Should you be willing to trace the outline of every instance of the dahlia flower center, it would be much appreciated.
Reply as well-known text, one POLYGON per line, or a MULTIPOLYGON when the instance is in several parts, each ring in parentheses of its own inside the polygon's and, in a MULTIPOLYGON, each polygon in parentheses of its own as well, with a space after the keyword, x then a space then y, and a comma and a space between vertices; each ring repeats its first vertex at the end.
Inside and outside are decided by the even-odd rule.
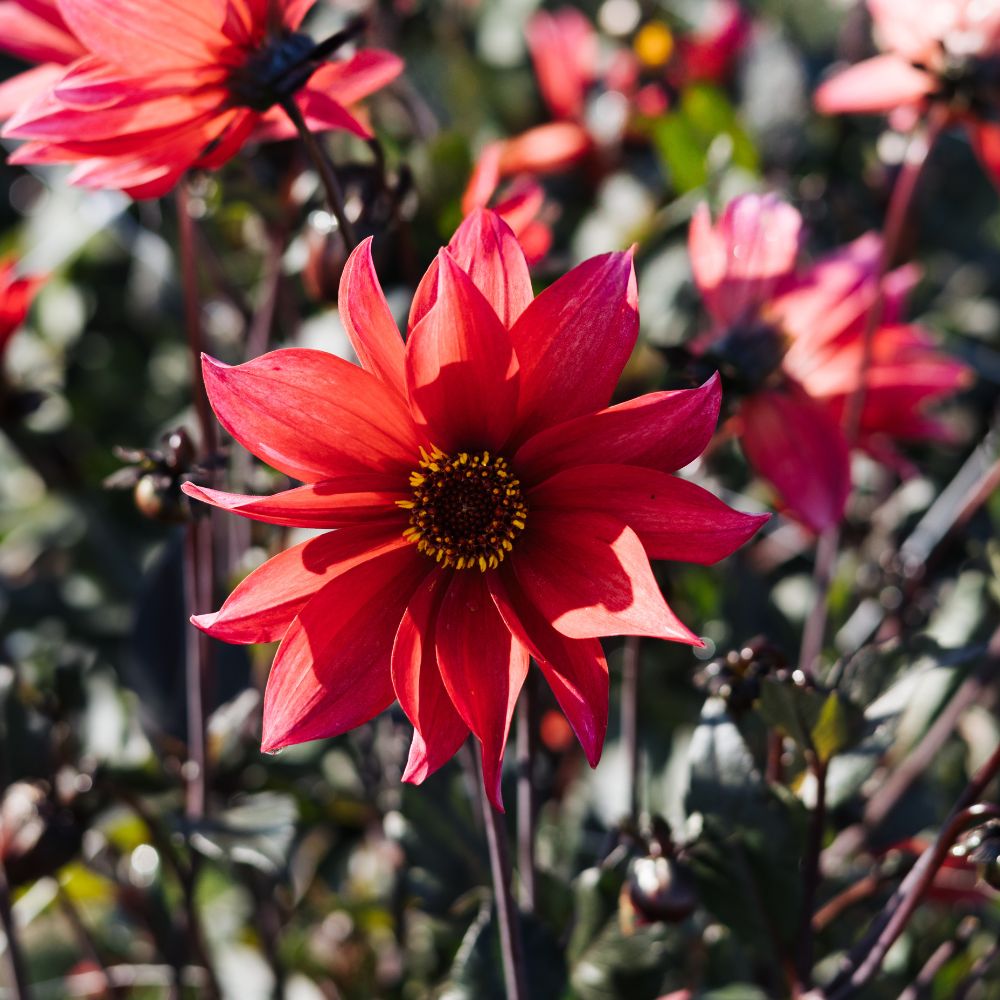
POLYGON ((764 319, 757 319, 732 328, 710 348, 712 359, 723 375, 735 387, 747 391, 754 391, 766 384, 779 370, 790 343, 789 337, 780 327, 764 319))
POLYGON ((312 38, 305 33, 288 33, 278 36, 268 36, 262 46, 250 54, 243 66, 232 75, 229 88, 241 105, 263 112, 293 94, 304 85, 317 67, 310 63, 310 57, 316 46, 312 38))
POLYGON ((484 451, 478 453, 460 452, 449 455, 434 447, 430 454, 421 449, 422 461, 409 477, 414 499, 396 502, 399 506, 410 511, 410 522, 403 536, 416 544, 419 551, 434 559, 443 567, 486 570, 499 566, 524 528, 528 511, 520 486, 503 457, 484 451))

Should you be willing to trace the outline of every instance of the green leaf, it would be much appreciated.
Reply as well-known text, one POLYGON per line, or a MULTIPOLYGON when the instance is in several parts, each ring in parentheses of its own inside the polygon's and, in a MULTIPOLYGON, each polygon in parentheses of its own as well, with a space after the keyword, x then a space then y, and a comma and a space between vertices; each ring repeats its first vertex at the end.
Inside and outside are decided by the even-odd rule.
POLYGON ((740 123, 736 111, 722 89, 699 83, 682 91, 678 106, 652 122, 650 126, 654 145, 678 192, 684 193, 705 185, 712 174, 718 172, 721 167, 734 165, 756 173, 759 163, 757 152, 752 141, 740 123))
POLYGON ((768 725, 783 730, 802 750, 815 754, 821 763, 827 763, 832 757, 856 744, 863 734, 863 713, 838 691, 825 692, 796 684, 790 680, 767 678, 762 682, 757 711, 768 725))
POLYGON ((820 710, 820 714, 810 734, 814 751, 821 762, 826 763, 835 755, 855 745, 863 731, 864 720, 862 712, 834 690, 829 693, 820 710))

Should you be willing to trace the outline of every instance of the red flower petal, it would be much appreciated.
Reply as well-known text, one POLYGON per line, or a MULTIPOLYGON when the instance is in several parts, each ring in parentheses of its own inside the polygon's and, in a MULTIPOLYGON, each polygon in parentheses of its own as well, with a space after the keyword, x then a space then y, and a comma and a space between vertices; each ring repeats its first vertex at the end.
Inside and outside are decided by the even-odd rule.
POLYGON ((311 90, 325 93, 342 105, 348 107, 354 104, 390 83, 399 76, 404 67, 403 61, 393 53, 376 49, 365 49, 344 60, 329 63, 319 68, 310 79, 309 86, 311 90))
POLYGON ((918 102, 935 90, 937 84, 932 74, 914 67, 908 60, 894 54, 884 54, 863 61, 837 73, 819 86, 814 95, 814 106, 822 114, 852 113, 877 113, 890 111, 903 105, 918 102))
POLYGON ((558 172, 574 164, 586 156, 594 145, 587 130, 581 125, 571 122, 552 122, 531 128, 515 137, 503 140, 499 174, 504 177, 519 173, 546 174, 558 172))
POLYGON ((406 347, 406 372, 411 409, 415 419, 425 424, 432 443, 448 452, 461 448, 498 448, 507 440, 513 423, 518 391, 518 370, 508 333, 480 291, 446 251, 441 251, 437 257, 438 276, 436 301, 411 331, 406 347))
MULTIPOLYGON (((447 248, 456 264, 466 272, 491 306, 504 326, 509 329, 532 301, 533 292, 525 256, 520 244, 508 225, 494 212, 484 209, 474 209, 455 232, 447 248)), ((425 290, 415 298, 415 309, 411 311, 410 324, 416 324, 433 304, 435 285, 432 281, 434 264, 421 283, 425 290)))
POLYGON ((434 632, 440 606, 449 581, 449 574, 434 572, 429 575, 410 601, 397 631, 392 652, 392 680, 398 702, 413 725, 415 731, 403 780, 419 784, 451 758, 468 736, 469 729, 457 712, 444 686, 437 662, 434 632))
POLYGON ((254 643, 278 641, 283 637, 295 617, 323 586, 350 568, 383 553, 413 547, 402 536, 403 525, 396 522, 354 526, 329 532, 281 552, 248 575, 226 600, 218 612, 191 617, 195 625, 213 637, 232 643, 254 643))
POLYGON ((307 121, 307 125, 313 130, 339 129, 347 131, 363 139, 373 139, 373 134, 370 128, 360 120, 332 96, 317 89, 311 83, 296 94, 295 100, 307 121))
POLYGON ((716 374, 699 388, 652 393, 547 429, 529 439, 516 453, 514 465, 523 481, 538 482, 562 468, 577 465, 624 463, 649 467, 668 472, 682 468, 703 453, 714 433, 721 404, 720 377, 716 374))
POLYGON ((35 101, 61 78, 66 69, 61 64, 47 63, 33 68, 11 77, 0 84, 0 123, 12 116, 21 108, 35 101))
POLYGON ((503 811, 500 785, 503 756, 515 704, 528 670, 528 650, 511 635, 490 594, 487 575, 474 571, 458 571, 453 574, 439 612, 435 633, 438 662, 444 684, 453 703, 464 721, 481 742, 484 777, 487 794, 496 809, 503 811))
POLYGON ((69 27, 90 51, 123 68, 145 73, 210 64, 218 61, 220 51, 226 40, 221 30, 225 20, 227 0, 174 0, 170 3, 151 3, 146 0, 60 0, 60 10, 69 27))
POLYGON ((521 366, 521 395, 518 408, 518 422, 523 428, 558 423, 606 406, 634 346, 638 331, 637 293, 631 252, 606 254, 584 262, 553 283, 529 304, 509 334, 521 366))
POLYGON ((410 470, 419 447, 413 423, 399 395, 375 377, 338 357, 316 350, 288 349, 267 354, 237 367, 229 367, 205 356, 203 367, 206 390, 221 424, 244 446, 277 469, 297 479, 313 482, 366 471, 410 470))
POLYGON ((614 517, 585 511, 531 510, 525 532, 509 558, 520 586, 544 617, 562 634, 577 639, 611 635, 646 635, 701 646, 702 641, 685 627, 667 606, 653 576, 646 553, 636 533, 614 517))
POLYGON ((350 255, 341 277, 338 299, 338 307, 341 319, 362 367, 405 396, 405 357, 404 344, 387 303, 374 268, 371 251, 372 238, 368 237, 350 255))
POLYGON ((31 63, 46 63, 65 64, 84 54, 84 48, 66 26, 53 0, 25 4, 8 0, 0 5, 0 46, 6 52, 31 63))
POLYGON ((555 631, 533 605, 525 599, 516 581, 504 572, 491 577, 491 590, 495 602, 509 629, 528 649, 540 667, 562 710, 576 734, 591 767, 596 767, 601 755, 607 730, 609 690, 608 666, 600 643, 597 639, 570 639, 555 631))
POLYGON ((741 443, 748 460, 756 471, 775 486, 791 514, 815 531, 820 532, 838 523, 842 519, 850 489, 850 466, 847 442, 836 420, 822 404, 813 399, 794 383, 788 382, 786 389, 762 391, 745 400, 740 411, 742 430, 741 443))
POLYGON ((190 497, 250 519, 267 523, 308 528, 333 528, 401 515, 395 501, 411 499, 412 495, 400 478, 373 473, 341 477, 335 480, 310 484, 270 496, 239 495, 207 488, 188 482, 182 484, 182 491, 190 497))
POLYGON ((626 465, 576 466, 558 473, 531 492, 528 498, 533 517, 538 510, 551 511, 580 510, 607 514, 628 525, 638 536, 650 558, 710 564, 728 556, 746 542, 769 518, 768 514, 755 515, 736 512, 706 490, 695 484, 656 470, 626 465))
POLYGON ((362 562, 330 582, 305 606, 289 627, 271 669, 264 697, 262 749, 266 752, 296 743, 338 735, 365 722, 389 706, 395 697, 390 674, 390 661, 393 638, 408 602, 430 569, 428 562, 410 546, 362 562))

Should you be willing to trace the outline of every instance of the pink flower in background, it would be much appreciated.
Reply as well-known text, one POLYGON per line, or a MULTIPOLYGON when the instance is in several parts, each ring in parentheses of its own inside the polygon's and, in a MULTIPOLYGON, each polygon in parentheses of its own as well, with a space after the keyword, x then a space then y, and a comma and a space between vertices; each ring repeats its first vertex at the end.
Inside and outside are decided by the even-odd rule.
POLYGON ((996 61, 1000 54, 1000 4, 978 0, 929 0, 919 3, 908 0, 868 0, 877 39, 885 52, 836 73, 818 88, 814 103, 821 113, 902 113, 904 126, 935 104, 946 106, 948 123, 964 125, 988 173, 1000 185, 1000 126, 996 120, 998 111, 996 61))
POLYGON ((86 54, 86 49, 67 25, 59 11, 57 0, 0 0, 0 49, 24 61, 38 65, 0 84, 0 121, 6 120, 17 110, 50 88, 63 74, 66 66, 86 54))
POLYGON ((137 197, 157 197, 169 191, 191 167, 216 168, 235 155, 250 138, 284 138, 295 133, 277 103, 293 96, 312 130, 344 129, 366 138, 372 133, 348 108, 393 79, 403 67, 399 59, 387 52, 364 49, 349 59, 327 62, 321 47, 297 30, 314 0, 166 0, 154 4, 139 0, 59 0, 58 12, 87 52, 64 68, 52 84, 9 119, 3 135, 28 140, 10 159, 20 163, 76 163, 71 181, 87 187, 121 189, 137 197))
POLYGON ((503 751, 517 697, 533 656, 594 766, 600 756, 608 720, 608 672, 598 637, 624 633, 701 644, 667 606, 650 570, 650 558, 712 563, 740 547, 768 517, 735 512, 705 490, 669 474, 698 456, 713 434, 720 401, 717 377, 699 389, 654 393, 609 408, 611 394, 636 341, 639 315, 630 253, 593 257, 535 296, 517 239, 497 215, 480 209, 465 221, 429 269, 415 295, 404 346, 373 269, 369 239, 352 254, 342 278, 338 308, 362 367, 317 350, 281 350, 233 368, 205 359, 206 390, 223 427, 264 461, 307 485, 269 497, 233 495, 185 484, 187 494, 234 513, 275 524, 332 529, 271 559, 244 580, 216 613, 196 617, 197 626, 226 642, 281 642, 264 694, 264 750, 345 733, 398 701, 415 728, 405 780, 420 782, 452 756, 471 732, 480 740, 487 792, 498 808, 503 751))
POLYGON ((13 333, 23 324, 36 293, 46 279, 42 277, 17 277, 16 272, 17 261, 10 256, 0 259, 0 355, 1 357, 13 333))
MULTIPOLYGON (((722 367, 745 390, 736 421, 745 455, 757 471, 777 489, 789 513, 818 533, 841 520, 850 488, 849 444, 843 429, 846 403, 858 388, 866 322, 877 297, 881 238, 870 233, 798 273, 796 269, 801 227, 799 212, 773 195, 748 195, 733 200, 713 226, 707 206, 700 206, 692 222, 689 244, 694 275, 713 326, 694 342, 693 350, 722 367)), ((874 455, 901 468, 903 464, 891 443, 895 440, 946 440, 949 432, 927 410, 929 404, 958 390, 970 380, 968 368, 938 350, 927 332, 902 320, 904 301, 918 274, 908 266, 885 276, 882 312, 873 340, 857 443, 874 455)))

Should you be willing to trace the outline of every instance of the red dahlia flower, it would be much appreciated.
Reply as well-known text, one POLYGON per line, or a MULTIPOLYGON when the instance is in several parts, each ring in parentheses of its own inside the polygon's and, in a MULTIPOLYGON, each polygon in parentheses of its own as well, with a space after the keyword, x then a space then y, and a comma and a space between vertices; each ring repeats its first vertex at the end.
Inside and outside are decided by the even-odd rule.
POLYGON ((0 121, 7 119, 18 109, 51 87, 64 73, 66 65, 86 54, 86 50, 62 18, 56 0, 0 0, 0 49, 28 62, 41 64, 0 84, 0 121))
POLYGON ((699 456, 712 434, 721 398, 716 377, 699 389, 655 393, 614 406, 606 405, 637 336, 636 286, 629 253, 591 258, 534 298, 523 253, 509 228, 493 212, 479 211, 466 220, 426 274, 414 299, 405 347, 374 273, 368 240, 351 254, 340 287, 340 312, 362 367, 315 350, 280 350, 234 368, 205 359, 206 388, 220 422, 235 438, 272 466, 307 484, 271 497, 231 495, 186 484, 187 494, 251 519, 332 530, 272 558, 240 584, 218 612, 193 619, 200 628, 225 641, 249 643, 282 640, 265 690, 263 750, 344 733, 398 701, 415 729, 404 780, 420 782, 452 756, 471 731, 481 742, 487 793, 499 809, 502 756, 516 699, 533 656, 594 766, 603 746, 608 711, 608 672, 598 637, 623 633, 701 644, 666 605, 650 569, 650 557, 712 563, 742 545, 767 517, 736 512, 696 485, 669 474, 699 456))
POLYGON ((347 108, 392 80, 402 69, 401 61, 389 53, 366 49, 344 61, 324 62, 329 43, 316 43, 297 30, 314 0, 104 0, 59 0, 59 12, 88 52, 68 66, 53 85, 9 120, 3 135, 30 140, 11 157, 12 162, 77 162, 72 181, 87 187, 123 189, 135 197, 157 197, 169 191, 189 167, 217 168, 235 155, 249 138, 283 138, 294 134, 278 103, 294 97, 311 129, 345 129, 367 139, 372 133, 347 108))
POLYGON ((932 0, 928 3, 917 3, 912 0, 868 0, 877 38, 886 52, 837 73, 818 88, 815 97, 816 108, 825 114, 895 112, 905 125, 934 104, 944 106, 949 123, 965 125, 981 160, 996 184, 1000 184, 1000 127, 997 123, 1000 46, 1000 4, 978 0, 932 0))
POLYGON ((46 278, 40 277, 17 277, 15 273, 16 261, 11 257, 0 259, 0 355, 2 355, 11 336, 23 323, 35 295, 46 278))
MULTIPOLYGON (((774 195, 748 195, 733 200, 713 227, 707 206, 701 205, 692 222, 689 243, 694 276, 714 326, 692 348, 735 378, 745 393, 736 424, 747 459, 777 490, 791 514, 818 533, 841 520, 850 488, 849 445, 842 428, 847 400, 858 391, 865 327, 877 297, 881 237, 871 232, 799 273, 795 271, 802 221, 797 211, 774 195)), ((970 372, 964 365, 938 351, 927 331, 902 321, 904 302, 918 275, 912 266, 886 275, 880 319, 872 340, 858 443, 879 459, 902 465, 891 444, 893 439, 948 439, 947 428, 925 412, 927 405, 968 383, 970 372)))

